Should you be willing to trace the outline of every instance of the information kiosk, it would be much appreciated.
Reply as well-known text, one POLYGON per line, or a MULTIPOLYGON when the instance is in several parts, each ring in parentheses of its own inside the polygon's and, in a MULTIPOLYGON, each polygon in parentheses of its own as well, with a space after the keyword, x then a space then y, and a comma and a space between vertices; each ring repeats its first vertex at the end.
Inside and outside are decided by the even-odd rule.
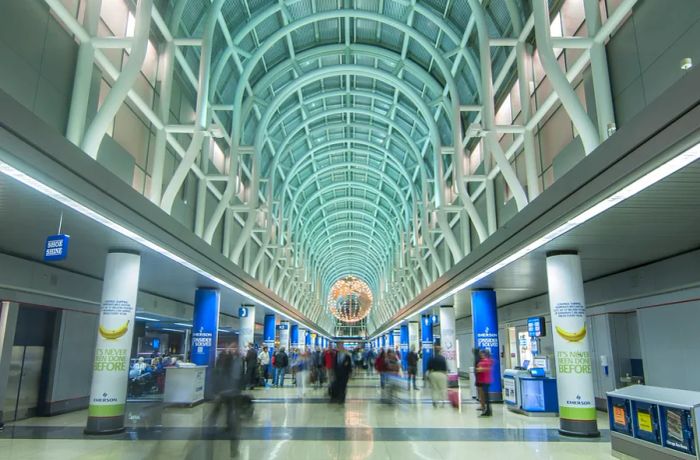
POLYGON ((509 369, 504 372, 504 399, 509 410, 526 415, 535 416, 558 416, 558 404, 556 379, 547 375, 548 363, 547 359, 543 357, 539 361, 536 357, 533 361, 533 367, 529 369, 509 369))

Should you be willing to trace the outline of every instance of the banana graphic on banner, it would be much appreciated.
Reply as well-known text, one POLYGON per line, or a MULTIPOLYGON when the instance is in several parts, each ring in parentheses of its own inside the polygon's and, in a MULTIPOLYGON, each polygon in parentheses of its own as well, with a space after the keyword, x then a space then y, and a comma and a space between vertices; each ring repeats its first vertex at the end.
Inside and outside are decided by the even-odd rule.
POLYGON ((127 320, 124 324, 119 327, 115 329, 107 329, 102 325, 99 326, 99 332, 102 337, 109 340, 115 340, 121 337, 126 333, 128 329, 129 321, 127 320))
POLYGON ((570 342, 578 342, 582 340, 586 335, 587 332, 585 324, 579 331, 573 333, 569 332, 558 326, 556 326, 556 330, 559 335, 564 339, 570 342))

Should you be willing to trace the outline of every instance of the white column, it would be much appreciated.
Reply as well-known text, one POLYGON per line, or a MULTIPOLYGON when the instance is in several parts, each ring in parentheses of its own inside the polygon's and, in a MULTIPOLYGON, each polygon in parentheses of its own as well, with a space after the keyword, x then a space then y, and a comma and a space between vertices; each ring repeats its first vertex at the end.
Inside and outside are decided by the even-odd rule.
POLYGON ((412 321, 408 323, 409 331, 409 350, 414 347, 417 354, 420 350, 419 335, 419 325, 418 321, 412 321))
POLYGON ((86 431, 88 433, 105 434, 123 431, 130 355, 132 344, 135 310, 137 297, 140 266, 140 254, 124 252, 110 252, 107 256, 102 292, 101 308, 98 332, 86 431))
MULTIPOLYGON (((19 304, 12 302, 3 301, 0 305, 0 401, 5 401, 8 380, 9 376, 11 359, 19 309, 19 304)), ((0 427, 3 427, 3 406, 0 406, 0 427)))
POLYGON ((555 355, 560 419, 560 433, 582 436, 599 436, 597 426, 591 362, 586 325, 586 312, 580 258, 576 252, 555 252, 547 254, 546 264, 555 355))
POLYGON ((298 332, 299 336, 299 346, 300 350, 308 350, 309 348, 307 345, 306 338, 307 334, 307 330, 306 328, 302 328, 300 327, 298 332))
POLYGON ((239 350, 245 350, 248 344, 254 342, 255 316, 255 306, 251 305, 242 305, 239 309, 239 350))
POLYGON ((457 359, 455 321, 455 310, 453 306, 449 305, 444 305, 440 307, 440 331, 441 351, 447 362, 448 374, 448 382, 457 384, 458 378, 457 359))

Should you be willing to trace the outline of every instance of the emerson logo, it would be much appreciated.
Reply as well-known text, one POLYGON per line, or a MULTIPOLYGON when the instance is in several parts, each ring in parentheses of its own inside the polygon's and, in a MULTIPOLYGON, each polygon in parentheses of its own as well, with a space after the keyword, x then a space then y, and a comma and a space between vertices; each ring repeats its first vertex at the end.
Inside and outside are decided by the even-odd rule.
POLYGON ((118 402, 118 398, 109 396, 106 392, 101 395, 103 397, 97 397, 93 398, 92 402, 103 403, 109 403, 118 402))

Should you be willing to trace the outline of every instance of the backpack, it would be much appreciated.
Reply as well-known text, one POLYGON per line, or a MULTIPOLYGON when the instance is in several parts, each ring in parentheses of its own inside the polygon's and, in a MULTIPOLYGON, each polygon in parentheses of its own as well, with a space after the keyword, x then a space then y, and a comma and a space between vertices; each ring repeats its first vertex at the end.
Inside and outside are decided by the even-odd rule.
POLYGON ((271 357, 271 362, 272 366, 275 366, 276 360, 276 354, 273 354, 272 359, 271 357))

